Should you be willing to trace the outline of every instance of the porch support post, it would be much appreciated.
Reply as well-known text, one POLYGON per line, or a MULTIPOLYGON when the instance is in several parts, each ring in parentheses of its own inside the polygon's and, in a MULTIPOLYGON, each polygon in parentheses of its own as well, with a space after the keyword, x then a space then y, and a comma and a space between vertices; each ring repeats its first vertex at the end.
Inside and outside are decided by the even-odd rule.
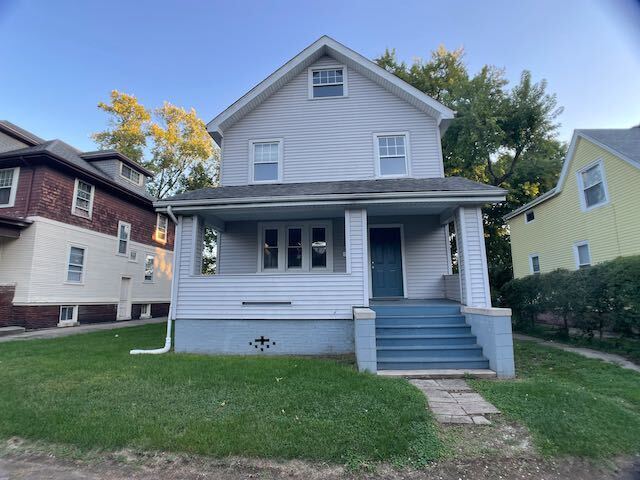
POLYGON ((454 213, 454 219, 456 234, 461 297, 461 302, 470 307, 491 307, 491 301, 482 215, 480 205, 471 207, 458 207, 454 213))
POLYGON ((360 306, 369 307, 369 274, 368 231, 367 212, 365 208, 349 208, 345 210, 345 239, 346 263, 347 273, 352 275, 361 277, 362 293, 362 302, 360 306))

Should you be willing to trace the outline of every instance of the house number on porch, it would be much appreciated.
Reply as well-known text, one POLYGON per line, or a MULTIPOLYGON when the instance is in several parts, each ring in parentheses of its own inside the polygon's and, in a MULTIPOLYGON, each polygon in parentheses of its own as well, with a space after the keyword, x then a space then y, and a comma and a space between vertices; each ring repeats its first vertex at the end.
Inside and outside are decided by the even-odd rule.
POLYGON ((277 342, 273 341, 270 341, 270 339, 263 336, 259 337, 261 338, 256 338, 253 342, 249 342, 250 347, 252 344, 256 349, 260 348, 260 351, 264 351, 264 348, 270 348, 271 345, 275 346, 277 342))

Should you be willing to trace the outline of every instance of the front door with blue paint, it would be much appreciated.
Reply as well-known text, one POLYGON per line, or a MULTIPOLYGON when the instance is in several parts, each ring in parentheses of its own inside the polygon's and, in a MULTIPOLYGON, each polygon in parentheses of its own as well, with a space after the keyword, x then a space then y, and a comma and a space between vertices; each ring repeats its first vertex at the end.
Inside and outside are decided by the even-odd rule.
POLYGON ((403 286, 401 232, 399 227, 372 227, 369 232, 370 238, 370 248, 372 291, 373 297, 401 297, 404 295, 403 286))

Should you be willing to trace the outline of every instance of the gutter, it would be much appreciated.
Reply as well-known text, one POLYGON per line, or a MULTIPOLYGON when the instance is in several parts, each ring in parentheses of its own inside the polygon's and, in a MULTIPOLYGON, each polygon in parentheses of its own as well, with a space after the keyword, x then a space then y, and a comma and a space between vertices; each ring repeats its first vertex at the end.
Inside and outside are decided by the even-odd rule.
POLYGON ((552 197, 556 196, 559 192, 556 187, 554 187, 537 198, 513 211, 503 216, 503 220, 507 221, 511 219, 541 203, 552 197))

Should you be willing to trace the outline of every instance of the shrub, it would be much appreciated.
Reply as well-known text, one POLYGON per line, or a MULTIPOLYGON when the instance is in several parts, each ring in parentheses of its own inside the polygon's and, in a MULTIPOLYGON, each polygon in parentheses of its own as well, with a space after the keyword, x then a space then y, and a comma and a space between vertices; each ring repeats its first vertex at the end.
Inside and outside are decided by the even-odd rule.
POLYGON ((640 330, 640 255, 631 257, 622 257, 587 268, 575 271, 559 270, 544 274, 534 275, 512 280, 501 289, 501 302, 513 310, 514 321, 519 328, 533 326, 538 314, 549 312, 563 319, 564 332, 568 333, 569 325, 575 325, 591 338, 596 330, 602 338, 603 330, 612 329, 627 335, 637 334, 640 330))

